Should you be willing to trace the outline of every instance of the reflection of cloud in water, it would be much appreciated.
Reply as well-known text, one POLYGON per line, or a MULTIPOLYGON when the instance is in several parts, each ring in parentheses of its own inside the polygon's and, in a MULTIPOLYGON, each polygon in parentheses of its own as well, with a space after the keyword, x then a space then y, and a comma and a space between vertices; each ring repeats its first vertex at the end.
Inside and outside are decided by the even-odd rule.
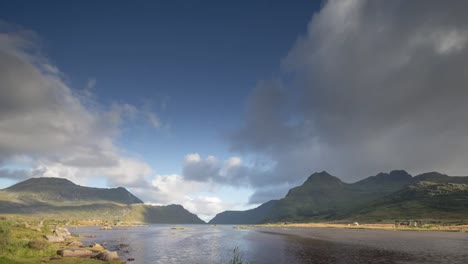
POLYGON ((173 225, 151 225, 139 227, 118 228, 108 231, 103 231, 96 227, 71 228, 72 232, 81 235, 94 235, 98 237, 83 239, 84 244, 107 242, 109 250, 117 250, 120 243, 130 245, 117 251, 124 262, 129 258, 135 258, 134 264, 155 263, 201 263, 205 264, 214 263, 227 263, 233 256, 233 251, 237 246, 244 260, 258 264, 285 263, 289 264, 296 263, 336 263, 340 264, 367 263, 465 263, 468 258, 468 234, 428 234, 424 232, 391 232, 383 233, 377 230, 371 230, 361 231, 320 229, 314 230, 285 230, 271 229, 276 233, 261 232, 254 230, 236 230, 231 226, 183 225, 187 230, 172 230, 173 225), (309 238, 302 237, 308 233, 309 238))

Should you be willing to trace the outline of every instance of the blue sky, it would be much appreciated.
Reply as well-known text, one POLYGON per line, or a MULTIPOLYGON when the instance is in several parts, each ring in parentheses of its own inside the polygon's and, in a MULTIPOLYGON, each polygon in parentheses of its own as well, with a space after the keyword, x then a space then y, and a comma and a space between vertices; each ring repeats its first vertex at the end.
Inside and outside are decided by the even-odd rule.
MULTIPOLYGON (((299 36, 306 32, 308 21, 321 5, 319 1, 239 1, 135 1, 131 3, 120 1, 77 1, 73 2, 53 1, 0 1, 0 19, 10 27, 15 27, 34 32, 36 44, 42 53, 61 73, 63 81, 72 89, 80 91, 88 88, 99 107, 104 109, 115 103, 137 106, 156 115, 159 123, 157 129, 139 119, 122 123, 114 143, 126 153, 137 157, 151 166, 157 174, 181 174, 184 156, 191 153, 199 153, 202 158, 212 155, 221 160, 242 154, 231 151, 226 137, 241 125, 245 111, 247 98, 259 80, 272 78, 280 72, 280 62, 299 36)), ((223 190, 216 195, 236 203, 243 209, 252 190, 247 187, 219 187, 223 190)), ((100 186, 109 185, 105 179, 97 177, 86 182, 91 185, 100 186)), ((19 168, 16 162, 9 162, 9 168, 19 168)), ((15 181, 3 179, 3 187, 15 181)), ((244 152, 244 159, 250 159, 244 152)), ((211 191, 205 191, 209 197, 211 191)))
POLYGON ((312 1, 243 1, 239 2, 223 1, 135 1, 130 4, 122 1, 78 1, 74 2, 52 1, 1 1, 1 20, 32 30, 38 34, 43 51, 63 73, 72 88, 81 89, 92 79, 97 80, 94 92, 97 99, 105 105, 115 101, 139 105, 144 104, 159 114, 162 124, 167 128, 160 131, 150 131, 140 124, 131 124, 123 129, 123 135, 117 140, 124 148, 140 154, 161 173, 172 173, 179 170, 183 155, 193 152, 228 157, 230 153, 223 139, 224 134, 239 126, 245 106, 245 100, 258 80, 269 78, 279 71, 280 62, 299 35, 304 34, 309 20, 320 3, 312 1))
POLYGON ((313 172, 324 170, 349 182, 396 169, 404 169, 413 174, 436 170, 451 175, 467 175, 468 141, 467 105, 468 32, 467 3, 463 1, 378 1, 360 0, 300 1, 28 1, 0 1, 0 188, 31 177, 63 177, 83 185, 107 187, 124 186, 146 202, 154 204, 181 204, 206 220, 222 210, 249 208, 272 199, 282 198, 289 188, 302 183, 313 172))

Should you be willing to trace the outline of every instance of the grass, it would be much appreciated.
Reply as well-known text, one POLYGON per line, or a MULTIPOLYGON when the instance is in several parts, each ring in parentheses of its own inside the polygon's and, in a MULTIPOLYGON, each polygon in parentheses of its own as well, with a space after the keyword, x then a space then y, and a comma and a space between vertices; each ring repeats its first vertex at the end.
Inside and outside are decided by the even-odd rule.
MULTIPOLYGON (((58 249, 63 249, 67 248, 66 243, 50 243, 44 239, 44 235, 51 234, 51 229, 56 225, 64 225, 66 221, 43 220, 27 218, 27 222, 24 218, 12 218, 0 217, 0 264, 24 264, 45 262, 50 263, 50 257, 55 256, 58 249)), ((73 258, 64 258, 51 261, 56 264, 93 264, 104 263, 103 261, 91 259, 73 258)), ((111 263, 122 263, 119 261, 115 261, 111 263)))
POLYGON ((233 258, 227 263, 230 264, 248 264, 248 262, 244 262, 242 258, 242 256, 238 247, 235 247, 233 251, 233 258))

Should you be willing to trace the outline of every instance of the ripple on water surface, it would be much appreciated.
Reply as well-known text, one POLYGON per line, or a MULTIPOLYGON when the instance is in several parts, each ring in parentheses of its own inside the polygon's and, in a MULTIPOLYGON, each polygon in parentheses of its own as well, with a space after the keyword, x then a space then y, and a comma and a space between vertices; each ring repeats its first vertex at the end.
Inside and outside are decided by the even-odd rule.
POLYGON ((137 227, 121 228, 105 231, 95 227, 80 227, 71 229, 75 234, 94 237, 84 239, 84 243, 108 243, 109 250, 117 250, 124 261, 132 257, 136 260, 126 263, 227 263, 233 257, 233 249, 238 247, 244 260, 258 264, 269 263, 341 263, 345 264, 372 263, 468 263, 468 233, 461 234, 451 233, 440 234, 421 232, 399 232, 372 230, 306 229, 280 230, 274 229, 264 230, 234 229, 230 226, 186 225, 184 230, 175 230, 169 225, 150 225, 137 227))

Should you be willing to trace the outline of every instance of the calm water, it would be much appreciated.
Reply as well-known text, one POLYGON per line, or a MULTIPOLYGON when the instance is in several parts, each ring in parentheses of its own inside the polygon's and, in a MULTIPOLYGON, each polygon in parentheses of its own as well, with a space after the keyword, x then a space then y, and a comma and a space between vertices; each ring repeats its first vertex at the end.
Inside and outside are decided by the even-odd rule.
POLYGON ((132 258, 136 260, 127 263, 141 264, 146 263, 227 263, 232 256, 232 252, 235 247, 239 248, 244 260, 258 264, 273 263, 386 263, 468 263, 468 233, 434 232, 417 232, 365 230, 327 229, 323 228, 303 229, 265 229, 243 230, 234 229, 230 226, 182 225, 189 230, 170 230, 175 225, 150 225, 141 227, 119 228, 108 231, 103 231, 95 227, 83 227, 70 229, 74 234, 93 237, 83 239, 84 243, 108 243, 107 248, 118 251, 123 261, 132 258))

